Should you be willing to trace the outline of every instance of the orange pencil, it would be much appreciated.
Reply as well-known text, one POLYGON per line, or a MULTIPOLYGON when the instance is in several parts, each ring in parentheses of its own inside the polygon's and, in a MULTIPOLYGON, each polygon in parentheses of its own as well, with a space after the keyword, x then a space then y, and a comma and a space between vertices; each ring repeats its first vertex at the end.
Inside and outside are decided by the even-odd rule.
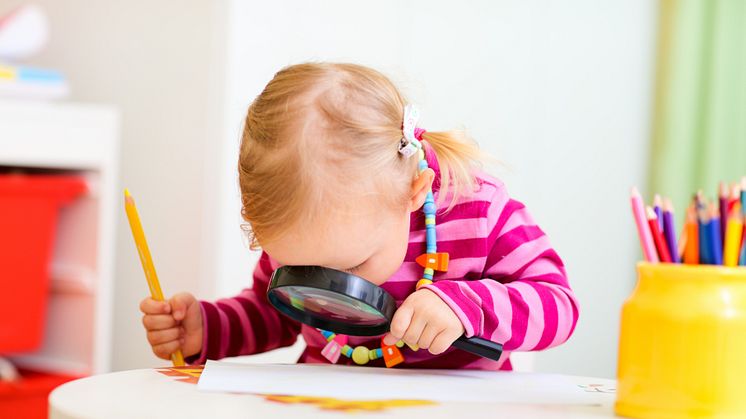
POLYGON ((685 229, 686 241, 683 254, 683 262, 686 264, 700 264, 699 255, 699 237, 697 216, 693 203, 687 210, 685 225, 685 229))

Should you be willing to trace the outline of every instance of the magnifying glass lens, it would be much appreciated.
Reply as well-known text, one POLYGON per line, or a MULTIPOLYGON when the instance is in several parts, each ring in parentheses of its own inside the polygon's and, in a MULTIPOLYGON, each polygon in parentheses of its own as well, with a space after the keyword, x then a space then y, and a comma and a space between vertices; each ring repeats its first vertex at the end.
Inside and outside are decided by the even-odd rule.
POLYGON ((337 322, 346 323, 352 326, 373 326, 385 323, 389 320, 375 309, 360 301, 345 295, 321 289, 301 286, 282 286, 274 290, 274 295, 284 303, 315 317, 331 319, 337 322))

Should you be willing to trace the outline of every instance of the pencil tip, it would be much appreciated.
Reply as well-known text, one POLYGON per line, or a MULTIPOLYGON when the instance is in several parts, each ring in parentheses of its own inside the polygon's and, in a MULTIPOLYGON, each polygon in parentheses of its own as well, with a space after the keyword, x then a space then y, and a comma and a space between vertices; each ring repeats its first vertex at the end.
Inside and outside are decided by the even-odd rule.
POLYGON ((649 206, 647 206, 646 209, 647 216, 649 220, 657 219, 657 216, 654 210, 649 206))

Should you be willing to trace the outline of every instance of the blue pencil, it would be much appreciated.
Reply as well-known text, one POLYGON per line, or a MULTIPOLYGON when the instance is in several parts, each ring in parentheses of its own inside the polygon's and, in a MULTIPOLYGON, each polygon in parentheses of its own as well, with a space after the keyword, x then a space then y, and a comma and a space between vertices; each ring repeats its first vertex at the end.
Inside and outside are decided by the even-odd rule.
POLYGON ((712 262, 710 254, 711 253, 710 248, 710 222, 706 212, 700 208, 698 212, 698 222, 699 244, 699 264, 711 264, 712 262))
POLYGON ((746 176, 745 176, 741 179, 740 192, 740 197, 742 213, 745 217, 746 215, 746 176))
POLYGON ((712 263, 716 265, 723 265, 723 242, 721 234, 721 222, 719 218, 717 208, 713 205, 710 212, 712 215, 710 222, 710 235, 709 240, 711 248, 711 255, 712 263))

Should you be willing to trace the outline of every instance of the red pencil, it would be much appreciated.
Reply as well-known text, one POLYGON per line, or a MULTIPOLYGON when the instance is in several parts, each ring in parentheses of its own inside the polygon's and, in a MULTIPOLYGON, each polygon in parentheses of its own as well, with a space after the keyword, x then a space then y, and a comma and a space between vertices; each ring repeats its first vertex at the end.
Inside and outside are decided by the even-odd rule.
POLYGON ((646 209, 648 221, 655 245, 662 263, 671 263, 672 261, 668 247, 661 231, 657 215, 653 209, 649 205, 646 209))

